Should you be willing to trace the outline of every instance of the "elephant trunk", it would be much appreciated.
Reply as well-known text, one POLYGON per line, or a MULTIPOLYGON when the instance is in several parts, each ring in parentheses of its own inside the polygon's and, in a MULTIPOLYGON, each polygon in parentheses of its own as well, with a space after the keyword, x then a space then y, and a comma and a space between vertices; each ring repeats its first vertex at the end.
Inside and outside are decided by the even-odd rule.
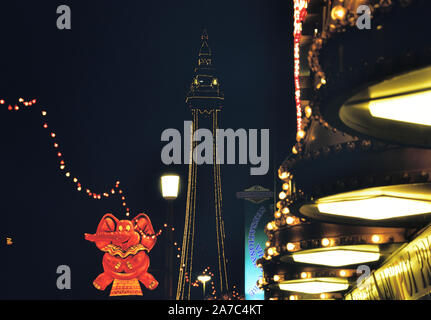
POLYGON ((85 239, 94 242, 101 241, 118 242, 122 242, 127 241, 130 237, 130 235, 128 234, 123 233, 119 232, 97 232, 99 233, 91 234, 85 234, 85 239))

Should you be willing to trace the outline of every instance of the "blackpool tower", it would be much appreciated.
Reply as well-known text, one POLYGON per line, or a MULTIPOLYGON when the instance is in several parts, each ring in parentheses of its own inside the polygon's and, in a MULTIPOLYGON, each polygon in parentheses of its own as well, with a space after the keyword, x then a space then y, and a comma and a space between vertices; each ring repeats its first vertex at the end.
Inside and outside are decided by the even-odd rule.
POLYGON ((191 142, 191 147, 188 175, 187 197, 184 232, 176 299, 191 299, 191 285, 203 267, 212 265, 214 289, 221 294, 227 294, 229 290, 225 251, 225 243, 226 239, 222 214, 222 197, 220 167, 217 157, 217 142, 216 131, 218 127, 218 117, 223 107, 224 97, 220 87, 220 82, 215 72, 213 55, 208 43, 208 35, 204 29, 201 38, 201 46, 190 89, 186 99, 186 103, 192 115, 191 142), (193 153, 197 145, 195 134, 199 127, 212 130, 212 160, 210 164, 202 165, 196 162, 193 153), (198 177, 198 167, 200 172, 198 177), (205 231, 209 229, 213 232, 205 231))

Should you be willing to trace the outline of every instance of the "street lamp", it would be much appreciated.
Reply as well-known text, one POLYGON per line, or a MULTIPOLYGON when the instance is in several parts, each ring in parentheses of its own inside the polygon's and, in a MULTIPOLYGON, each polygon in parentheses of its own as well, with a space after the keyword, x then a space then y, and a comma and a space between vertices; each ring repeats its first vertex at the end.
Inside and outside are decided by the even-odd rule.
POLYGON ((177 199, 179 187, 179 176, 174 174, 166 174, 161 177, 162 195, 164 199, 168 200, 168 206, 166 218, 166 221, 168 229, 166 231, 167 235, 166 240, 166 256, 165 256, 168 272, 165 273, 165 292, 168 299, 173 300, 173 259, 174 255, 173 250, 173 200, 177 199))
POLYGON ((204 275, 200 275, 197 277, 199 281, 203 284, 203 299, 205 299, 205 286, 206 282, 210 280, 211 278, 211 276, 203 274, 204 275))
POLYGON ((179 176, 174 174, 166 174, 161 177, 162 193, 163 198, 164 198, 168 200, 172 200, 176 199, 178 195, 179 185, 179 176))

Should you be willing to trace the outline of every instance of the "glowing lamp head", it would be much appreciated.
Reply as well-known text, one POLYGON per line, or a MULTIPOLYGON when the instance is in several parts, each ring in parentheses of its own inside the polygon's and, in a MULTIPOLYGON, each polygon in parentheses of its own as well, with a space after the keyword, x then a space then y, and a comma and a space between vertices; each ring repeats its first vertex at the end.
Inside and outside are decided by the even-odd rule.
POLYGON ((169 175, 165 175, 161 177, 162 193, 163 198, 170 200, 176 199, 178 195, 179 185, 179 177, 180 176, 171 174, 169 175))
POLYGON ((207 275, 200 275, 196 278, 202 283, 205 283, 209 281, 210 279, 211 281, 211 276, 207 275))

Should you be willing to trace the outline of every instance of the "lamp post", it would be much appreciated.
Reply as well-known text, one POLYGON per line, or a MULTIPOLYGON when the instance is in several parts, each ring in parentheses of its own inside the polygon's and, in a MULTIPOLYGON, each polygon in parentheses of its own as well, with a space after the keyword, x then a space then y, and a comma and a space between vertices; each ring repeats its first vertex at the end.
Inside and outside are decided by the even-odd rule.
POLYGON ((198 280, 203 284, 203 299, 205 299, 205 288, 206 282, 210 280, 211 278, 211 276, 203 274, 198 276, 198 280))
POLYGON ((167 271, 165 274, 165 292, 168 299, 171 300, 173 299, 173 259, 174 255, 173 250, 173 232, 172 228, 173 224, 173 200, 177 199, 179 187, 179 176, 174 174, 166 174, 161 177, 161 181, 162 193, 163 198, 167 200, 168 204, 166 219, 166 221, 168 228, 166 231, 167 234, 166 239, 166 252, 165 257, 166 261, 167 271))

